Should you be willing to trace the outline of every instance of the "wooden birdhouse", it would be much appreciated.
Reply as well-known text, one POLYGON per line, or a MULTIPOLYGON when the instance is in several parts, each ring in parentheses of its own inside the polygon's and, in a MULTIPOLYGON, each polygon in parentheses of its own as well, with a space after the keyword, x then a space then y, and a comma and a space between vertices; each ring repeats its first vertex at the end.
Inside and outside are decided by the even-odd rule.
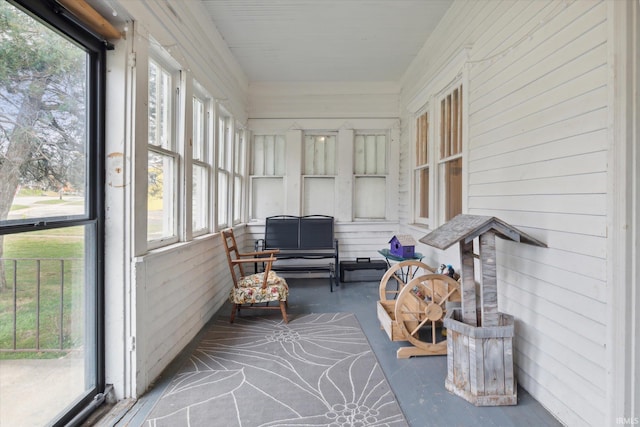
POLYGON ((414 238, 410 235, 396 235, 389 241, 390 245, 390 253, 399 257, 404 258, 413 258, 415 253, 415 248, 416 242, 414 238))
POLYGON ((495 237, 499 237, 517 242, 546 247, 543 243, 494 217, 471 215, 459 215, 419 240, 443 251, 458 242, 460 247, 462 308, 448 311, 443 324, 448 329, 447 356, 448 371, 445 385, 447 390, 479 406, 515 405, 517 401, 517 387, 514 374, 513 355, 514 317, 498 312, 495 237), (479 311, 476 294, 474 258, 479 258, 480 297, 479 311), (478 255, 474 254, 474 241, 478 237, 478 255))

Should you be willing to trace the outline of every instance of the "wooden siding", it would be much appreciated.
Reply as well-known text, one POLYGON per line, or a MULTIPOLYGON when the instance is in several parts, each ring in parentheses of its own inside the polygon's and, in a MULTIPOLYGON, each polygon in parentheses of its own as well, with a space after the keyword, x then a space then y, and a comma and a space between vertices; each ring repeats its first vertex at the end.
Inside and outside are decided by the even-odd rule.
MULTIPOLYGON (((466 213, 496 216, 546 243, 549 248, 537 248, 499 240, 497 257, 500 310, 516 316, 515 361, 519 383, 566 425, 605 425, 607 369, 606 365, 607 307, 607 214, 608 97, 607 2, 591 0, 568 2, 554 1, 525 1, 455 2, 403 78, 401 106, 416 105, 416 95, 433 79, 448 60, 465 46, 471 46, 466 72, 468 77, 468 134, 466 150, 466 213)), ((401 225, 411 223, 411 176, 408 172, 413 163, 415 115, 408 112, 402 116, 401 177, 401 225)), ((426 252, 426 261, 451 262, 454 252, 440 253, 422 245, 415 249, 426 252)), ((402 226, 416 235, 422 229, 402 226)))
POLYGON ((386 118, 398 116, 398 94, 399 88, 397 84, 384 82, 376 83, 361 83, 353 82, 348 84, 332 83, 254 83, 250 84, 249 105, 249 115, 252 119, 269 118, 335 118, 339 117, 366 118, 386 118))
POLYGON ((135 263, 137 320, 137 366, 140 376, 138 380, 137 393, 141 394, 191 340, 227 299, 231 283, 226 257, 218 233, 180 245, 172 250, 158 251, 137 259, 135 263))

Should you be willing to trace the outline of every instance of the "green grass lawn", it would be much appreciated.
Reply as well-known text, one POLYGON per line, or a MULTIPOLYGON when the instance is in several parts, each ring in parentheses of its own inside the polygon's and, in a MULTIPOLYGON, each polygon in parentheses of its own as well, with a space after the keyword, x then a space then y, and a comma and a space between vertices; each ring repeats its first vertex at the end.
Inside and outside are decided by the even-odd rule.
POLYGON ((60 204, 64 204, 68 203, 68 201, 63 199, 47 199, 49 200, 45 200, 34 202, 34 204, 57 205, 60 204))
MULTIPOLYGON (((39 323, 39 349, 59 349, 62 336, 62 348, 73 348, 82 345, 84 324, 84 227, 74 227, 5 236, 3 260, 6 284, 0 291, 0 350, 13 348, 14 304, 17 310, 15 315, 16 331, 16 348, 31 349, 36 348, 36 328, 39 323), (14 298, 14 277, 17 290, 14 298), (39 322, 36 320, 39 306, 39 322), (62 311, 62 334, 60 329, 62 311), (38 300, 38 285, 40 289, 38 300), (61 291, 63 296, 61 305, 61 291)), ((0 352, 0 358, 17 358, 13 353, 0 352)), ((30 357, 27 353, 21 357, 30 357)))

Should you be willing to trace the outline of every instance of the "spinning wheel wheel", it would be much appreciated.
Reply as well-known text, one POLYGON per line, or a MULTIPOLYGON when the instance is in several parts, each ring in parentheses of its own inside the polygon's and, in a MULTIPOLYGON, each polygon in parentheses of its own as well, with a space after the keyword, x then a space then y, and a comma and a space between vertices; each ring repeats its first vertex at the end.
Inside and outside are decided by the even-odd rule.
POLYGON ((438 340, 437 326, 439 326, 446 313, 446 303, 461 301, 459 283, 448 276, 439 274, 426 274, 413 279, 403 287, 398 295, 395 307, 395 319, 403 335, 416 348, 406 347, 398 349, 398 358, 409 357, 413 355, 427 355, 446 354, 447 348, 445 339, 438 340), (428 326, 431 330, 428 338, 422 338, 428 326), (422 329, 423 335, 419 334, 422 329))
POLYGON ((396 264, 387 270, 381 280, 379 290, 380 298, 383 302, 389 299, 396 299, 399 293, 406 283, 414 278, 421 270, 426 274, 429 272, 433 273, 435 270, 431 267, 417 260, 407 260, 396 264))

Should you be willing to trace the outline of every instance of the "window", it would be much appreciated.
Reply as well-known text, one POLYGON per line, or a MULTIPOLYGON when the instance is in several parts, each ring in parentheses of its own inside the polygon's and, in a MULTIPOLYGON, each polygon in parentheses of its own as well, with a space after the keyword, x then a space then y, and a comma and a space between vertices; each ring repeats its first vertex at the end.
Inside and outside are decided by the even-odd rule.
POLYGON ((232 140, 231 117, 221 111, 218 118, 218 130, 217 146, 218 150, 217 167, 217 224, 219 229, 230 226, 229 215, 229 208, 232 197, 231 189, 232 183, 231 179, 232 171, 232 140))
POLYGON ((250 177, 251 187, 250 219, 263 219, 269 216, 282 214, 284 210, 284 188, 283 178, 285 174, 285 137, 281 135, 254 135, 251 150, 250 177))
POLYGON ((304 139, 303 196, 303 215, 319 214, 334 216, 335 208, 335 187, 337 135, 334 133, 327 133, 323 134, 306 134, 304 139))
POLYGON ((386 205, 387 146, 387 134, 365 133, 356 135, 354 142, 354 219, 385 219, 386 205))
POLYGON ((429 113, 425 112, 416 119, 416 163, 414 171, 414 216, 417 223, 427 223, 429 219, 430 172, 429 161, 429 113))
POLYGON ((149 247, 156 247, 170 242, 177 241, 177 171, 178 155, 176 151, 174 93, 174 77, 167 67, 150 58, 149 65, 149 71, 148 112, 149 116, 148 133, 148 188, 147 211, 147 239, 150 243, 149 247))
POLYGON ((235 135, 235 140, 233 152, 234 153, 233 176, 233 225, 240 223, 242 219, 243 197, 243 178, 245 166, 244 145, 245 147, 245 130, 240 128, 239 126, 236 126, 235 135))
POLYGON ((105 391, 104 346, 104 187, 104 104, 106 48, 103 42, 75 25, 48 2, 0 2, 0 181, 0 344, 3 378, 0 382, 1 425, 70 425, 77 415, 90 408, 96 397, 105 391), (4 373, 13 371, 9 359, 30 359, 21 368, 20 381, 5 380, 4 373), (27 389, 48 392, 24 394, 27 389))
POLYGON ((210 181, 211 173, 210 148, 212 145, 210 127, 210 98, 205 95, 202 91, 196 90, 196 94, 193 98, 193 125, 192 148, 192 173, 193 177, 192 188, 192 228, 194 236, 200 235, 209 231, 210 181))
POLYGON ((414 170, 414 218, 416 223, 432 225, 431 222, 444 223, 462 212, 462 145, 463 113, 462 84, 456 83, 452 88, 444 91, 438 96, 431 98, 434 109, 426 108, 416 119, 416 162, 414 170), (430 127, 430 117, 436 117, 436 123, 434 127, 430 127), (430 203, 436 203, 435 209, 430 203), (434 145, 431 140, 437 141, 434 145))
POLYGON ((442 97, 439 106, 439 158, 438 171, 440 215, 444 223, 462 212, 462 85, 459 85, 442 97))

